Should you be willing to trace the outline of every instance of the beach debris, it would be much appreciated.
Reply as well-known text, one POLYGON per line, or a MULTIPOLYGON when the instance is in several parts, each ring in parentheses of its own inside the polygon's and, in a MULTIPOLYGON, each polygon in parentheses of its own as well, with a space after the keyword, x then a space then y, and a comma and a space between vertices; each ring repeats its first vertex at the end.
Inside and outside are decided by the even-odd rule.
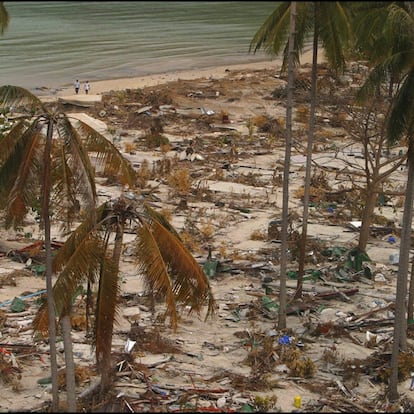
POLYGON ((227 124, 230 123, 229 115, 227 111, 222 111, 221 114, 221 120, 223 124, 227 124))
MULTIPOLYGON (((163 327, 163 309, 154 297, 131 289, 127 271, 121 297, 122 313, 120 326, 114 332, 115 383, 113 392, 97 408, 94 392, 99 381, 94 371, 78 384, 82 409, 137 412, 163 411, 246 412, 280 411, 278 405, 284 403, 284 389, 289 388, 289 410, 295 395, 302 396, 300 411, 370 412, 392 408, 380 392, 388 374, 395 306, 392 286, 396 268, 386 260, 399 244, 398 231, 386 222, 371 227, 371 249, 387 247, 384 265, 371 261, 358 269, 348 263, 350 251, 360 228, 350 191, 344 191, 331 177, 339 171, 333 163, 326 163, 323 173, 313 176, 310 225, 318 229, 309 237, 302 297, 288 303, 289 329, 277 330, 279 306, 279 246, 281 226, 279 215, 282 164, 276 160, 278 152, 283 146, 284 117, 276 100, 271 101, 271 117, 264 109, 277 80, 272 69, 261 77, 269 83, 263 89, 257 81, 254 89, 265 97, 261 105, 239 102, 239 93, 248 94, 254 88, 234 88, 234 78, 216 84, 176 82, 168 85, 108 94, 86 112, 106 120, 115 144, 125 148, 139 169, 148 158, 149 165, 140 195, 144 200, 174 210, 174 217, 186 230, 199 228, 201 218, 212 221, 213 235, 194 231, 193 249, 203 251, 206 242, 213 240, 220 255, 196 255, 197 259, 210 275, 218 297, 218 315, 212 326, 202 325, 198 316, 184 315, 178 334, 163 327), (166 176, 185 163, 193 182, 202 183, 206 177, 215 185, 208 188, 201 184, 184 192, 168 192, 166 176), (239 104, 257 113, 250 136, 246 134, 247 117, 234 115, 227 125, 221 110, 236 114, 239 104), (267 238, 250 240, 245 237, 254 226, 268 228, 267 238), (239 234, 233 230, 238 224, 243 231, 239 234), (188 137, 193 137, 193 145, 188 145, 188 137), (184 152, 181 165, 178 155, 184 152), (204 99, 201 112, 199 99, 204 99)), ((20 369, 44 370, 49 364, 44 342, 33 343, 30 322, 44 291, 18 296, 27 305, 22 312, 11 312, 9 300, 0 304, 0 325, 3 342, 0 347, 13 354, 20 369)), ((325 110, 316 121, 320 132, 315 151, 317 157, 332 157, 344 136, 325 110)), ((90 346, 81 309, 75 307, 72 322, 76 364, 89 366, 91 359, 85 351, 90 346)), ((36 243, 27 250, 5 248, 32 275, 42 275, 44 262, 42 245, 36 243)), ((297 285, 296 250, 301 221, 294 215, 289 223, 289 261, 287 293, 291 300, 297 285)), ((304 163, 303 148, 295 149, 296 163, 292 164, 291 181, 300 190, 291 200, 294 210, 302 208, 302 174, 304 163)), ((407 388, 414 370, 412 361, 404 357, 407 388)), ((100 196, 109 198, 118 188, 112 185, 98 190, 100 196)), ((128 265, 133 253, 126 245, 123 264, 128 265)), ((410 399, 403 397, 400 405, 409 413, 410 399)), ((309 100, 306 90, 302 87, 298 99, 309 100)), ((250 79, 253 73, 241 73, 238 79, 250 79)), ((335 98, 335 113, 341 113, 340 102, 335 98)), ((330 81, 326 90, 338 89, 330 81)), ((357 158, 361 151, 353 150, 352 157, 357 158)), ((43 393, 51 386, 45 383, 43 393)), ((409 341, 413 331, 408 328, 409 341)))
POLYGON ((15 286, 17 285, 15 275, 12 273, 4 275, 0 275, 0 287, 9 286, 15 286))
POLYGON ((14 354, 6 348, 0 347, 0 379, 3 384, 7 386, 11 386, 14 391, 19 391, 21 388, 22 370, 18 365, 14 354))
POLYGON ((13 312, 19 313, 24 311, 26 309, 26 305, 25 302, 21 299, 17 297, 15 297, 12 301, 10 305, 10 310, 13 312))
MULTIPOLYGON (((14 260, 23 263, 27 263, 28 260, 31 259, 30 265, 34 260, 37 264, 40 263, 44 264, 45 258, 44 245, 44 241, 39 240, 19 249, 12 250, 8 253, 8 257, 10 257, 14 260)), ((61 248, 64 242, 52 241, 51 244, 52 249, 56 250, 61 248)))
MULTIPOLYGON (((41 290, 39 291, 18 297, 17 299, 22 300, 23 300, 34 297, 43 295, 46 291, 47 290, 41 290)), ((14 299, 9 299, 11 300, 7 300, 1 303, 0 302, 0 307, 6 306, 12 303, 14 299)))
POLYGON ((203 115, 205 114, 206 115, 211 116, 215 114, 215 112, 213 110, 207 109, 203 107, 201 107, 200 110, 203 115))
POLYGON ((89 108, 93 107, 98 103, 101 101, 101 95, 90 95, 87 97, 80 97, 76 99, 74 98, 59 97, 58 100, 61 104, 68 106, 72 106, 84 108, 89 108))
POLYGON ((152 105, 148 105, 150 106, 145 106, 141 108, 136 111, 138 115, 139 114, 143 114, 143 113, 147 115, 151 115, 151 112, 150 112, 153 107, 152 105))
POLYGON ((395 252, 389 255, 389 264, 394 265, 398 264, 399 262, 399 252, 395 252))

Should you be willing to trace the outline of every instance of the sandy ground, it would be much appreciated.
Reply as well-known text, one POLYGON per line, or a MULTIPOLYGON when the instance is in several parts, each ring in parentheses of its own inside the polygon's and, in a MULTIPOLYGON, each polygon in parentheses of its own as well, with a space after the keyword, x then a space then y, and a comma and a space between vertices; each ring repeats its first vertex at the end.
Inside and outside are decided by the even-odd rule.
MULTIPOLYGON (((205 77, 212 78, 221 77, 225 75, 226 70, 257 69, 264 69, 275 68, 276 64, 275 61, 267 61, 263 62, 244 64, 219 66, 203 70, 178 71, 137 77, 116 79, 91 82, 91 90, 88 94, 101 94, 112 90, 117 91, 128 89, 135 89, 159 85, 167 83, 171 81, 180 80, 192 80, 205 77)), ((73 88, 63 88, 57 92, 57 96, 65 96, 72 95, 73 88)), ((83 91, 76 96, 86 96, 83 91)), ((308 56, 304 57, 307 61, 308 56)))
MULTIPOLYGON (((46 99, 58 97, 74 98, 84 100, 95 99, 90 97, 111 91, 119 91, 129 89, 136 89, 159 85, 178 80, 192 80, 202 78, 217 78, 225 76, 227 70, 232 70, 236 71, 246 69, 258 70, 265 69, 274 69, 278 70, 280 67, 280 59, 277 58, 267 61, 242 64, 217 66, 205 69, 182 71, 175 71, 138 77, 113 79, 90 82, 90 90, 87 96, 81 87, 78 96, 74 92, 73 86, 63 86, 55 91, 52 95, 48 95, 44 90, 42 93, 42 98, 46 99)), ((309 50, 301 56, 301 64, 306 65, 312 63, 312 54, 309 50)), ((322 49, 318 54, 319 62, 324 62, 324 54, 322 49)))
MULTIPOLYGON (((213 256, 223 268, 209 279, 217 302, 217 316, 205 322, 202 316, 183 316, 176 333, 158 323, 143 301, 143 284, 128 253, 128 239, 121 265, 122 283, 122 313, 115 330, 113 350, 119 362, 118 401, 125 411, 162 410, 181 411, 185 400, 193 410, 235 412, 249 405, 253 410, 274 412, 353 411, 363 408, 368 412, 375 407, 376 412, 397 411, 384 400, 384 384, 374 382, 368 371, 350 374, 341 361, 352 363, 359 358, 363 367, 371 364, 365 360, 374 353, 388 353, 392 325, 364 327, 349 331, 347 335, 336 333, 314 334, 315 326, 346 326, 345 320, 374 311, 379 320, 390 316, 389 305, 394 298, 396 266, 390 263, 390 256, 398 252, 399 243, 389 243, 385 237, 372 239, 367 250, 376 279, 305 281, 304 296, 309 299, 319 293, 358 288, 358 293, 349 297, 342 295, 327 300, 317 299, 318 312, 287 315, 287 332, 277 331, 277 316, 263 306, 263 296, 277 301, 277 293, 267 295, 263 285, 264 276, 271 276, 271 287, 278 292, 278 240, 250 237, 254 232, 266 234, 270 222, 281 213, 282 185, 268 185, 277 160, 283 158, 283 146, 261 147, 260 140, 248 142, 246 123, 251 117, 263 114, 284 117, 284 101, 276 103, 265 99, 265 90, 271 91, 279 81, 275 61, 189 72, 171 73, 140 78, 111 80, 91 83, 91 95, 72 95, 71 89, 63 89, 55 96, 41 96, 45 100, 58 98, 68 101, 87 101, 93 104, 87 110, 78 105, 72 116, 82 117, 107 133, 112 127, 121 137, 116 144, 134 164, 141 165, 145 158, 152 166, 165 157, 175 158, 194 136, 202 136, 204 144, 196 149, 202 158, 197 161, 181 160, 194 176, 193 187, 202 186, 211 198, 187 199, 187 210, 178 209, 180 199, 165 182, 155 180, 148 183, 157 197, 156 208, 167 208, 173 213, 171 221, 178 230, 183 230, 190 218, 205 237, 202 244, 194 249, 194 255, 201 265, 206 262, 207 244, 214 244, 213 256), (189 113, 194 122, 178 127, 172 121, 164 128, 172 149, 165 154, 147 149, 126 150, 127 146, 138 140, 142 132, 138 126, 128 128, 120 123, 121 115, 113 116, 118 110, 112 102, 105 106, 105 116, 98 117, 106 92, 148 87, 172 89, 175 81, 177 103, 174 110, 189 113), (271 356, 260 353, 263 337, 283 338, 287 333, 292 346, 315 363, 317 371, 313 378, 302 378, 288 371, 276 341, 271 356), (147 332, 156 332, 179 348, 179 352, 151 352, 133 348, 128 359, 124 348, 132 336, 136 321, 147 332), (210 109, 216 116, 225 107, 230 113, 230 124, 211 123, 209 132, 192 127, 200 116, 200 107, 210 109), (230 86, 214 98, 188 96, 188 91, 219 90, 214 81, 233 75, 230 86), (242 139, 238 146, 238 156, 232 158, 229 146, 217 144, 228 131, 237 131, 242 139), (239 180, 253 172, 263 180, 259 186, 239 180), (253 387, 267 367, 272 365, 262 386, 253 387), (131 363, 140 374, 125 373, 121 367, 131 363), (256 90, 259 96, 249 97, 241 85, 247 89, 256 90), (266 408, 258 402, 257 395, 268 399, 266 408), (372 334, 380 337, 374 344, 366 339, 372 334), (335 356, 331 363, 327 361, 327 350, 335 356), (229 99, 237 90, 241 97, 236 100, 229 99), (301 398, 300 408, 294 404, 297 395, 301 398), (265 71, 260 80, 256 70, 265 71), (213 230, 212 236, 207 233, 208 224, 213 230), (154 392, 148 397, 149 383, 154 392)), ((12 361, 16 371, 3 376, 0 412, 38 410, 50 397, 50 385, 37 383, 49 375, 48 344, 34 341, 30 323, 36 310, 36 300, 45 288, 44 278, 26 270, 31 263, 12 260, 10 254, 42 238, 35 221, 30 219, 22 231, 3 232, 1 239, 0 276, 9 277, 0 288, 0 309, 2 320, 0 348, 12 361), (25 312, 11 312, 11 302, 16 297, 23 297, 27 304, 25 312)), ((358 233, 350 230, 347 222, 331 223, 332 216, 324 210, 314 209, 308 224, 308 234, 332 247, 355 243, 358 233)), ((94 358, 83 329, 74 329, 73 338, 77 367, 93 368, 94 358)), ((292 166, 292 193, 303 184, 303 155, 296 154, 292 166)), ((117 196, 122 190, 116 186, 107 186, 101 180, 97 188, 102 198, 117 196)), ((382 213, 397 222, 401 219, 402 210, 384 206, 382 213)), ((411 401, 409 387, 410 379, 405 378, 399 385, 401 396, 411 401)), ((91 373, 78 385, 80 393, 95 380, 91 373)), ((298 198, 291 197, 291 208, 300 214, 302 204, 298 198)), ((317 268, 334 267, 335 263, 316 263, 317 268)), ((295 280, 288 280, 288 292, 294 292, 295 280)), ((303 66, 311 62, 307 54, 302 60, 303 66)), ((54 228, 54 240, 61 240, 59 233, 54 228)), ((63 354, 59 354, 59 365, 64 366, 63 354)), ((404 182, 404 171, 397 179, 404 182)))

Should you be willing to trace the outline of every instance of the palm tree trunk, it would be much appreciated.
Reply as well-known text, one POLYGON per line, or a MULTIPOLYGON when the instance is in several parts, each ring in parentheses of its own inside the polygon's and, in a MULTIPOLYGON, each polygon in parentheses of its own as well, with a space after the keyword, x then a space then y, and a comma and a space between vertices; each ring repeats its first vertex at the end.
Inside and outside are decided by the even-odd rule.
POLYGON ((42 204, 42 215, 44 226, 45 243, 46 285, 47 296, 49 339, 51 371, 52 387, 52 411, 57 413, 59 405, 59 393, 56 341, 56 316, 54 299, 53 295, 52 274, 52 262, 51 239, 51 229, 49 213, 51 170, 51 152, 53 129, 50 122, 48 125, 44 157, 44 176, 42 204))
POLYGON ((93 312, 93 299, 92 295, 93 295, 92 287, 92 283, 90 279, 88 279, 87 284, 86 303, 85 302, 86 310, 86 332, 88 336, 91 334, 91 330, 90 319, 93 312))
POLYGON ((68 313, 61 318, 61 324, 63 335, 64 346, 66 367, 66 382, 67 404, 67 412, 76 412, 76 394, 75 371, 75 367, 73 355, 73 351, 71 333, 71 321, 68 313))
POLYGON ((409 137, 407 158, 408 168, 408 172, 403 217, 400 245, 400 250, 399 265, 397 277, 396 302, 393 341, 391 363, 391 372, 389 388, 389 398, 392 403, 398 400, 398 358, 399 352, 406 349, 406 331, 407 321, 406 317, 407 305, 407 284, 409 261, 409 254, 411 246, 412 220, 412 214, 414 191, 414 146, 413 137, 409 137))
MULTIPOLYGON (((313 59, 312 63, 311 96, 307 149, 306 165, 305 174, 303 207, 302 230, 300 244, 299 265, 297 286, 294 299, 298 299, 302 297, 302 293, 305 265, 306 250, 307 230, 307 226, 309 214, 309 205, 310 189, 312 156, 314 137, 315 114, 316 104, 317 80, 318 41, 318 20, 315 15, 315 22, 313 41, 313 59)), ((317 8, 315 4, 315 14, 317 13, 317 8)))
MULTIPOLYGON (((112 346, 113 326, 113 322, 108 325, 107 335, 106 339, 107 343, 104 348, 104 352, 103 357, 101 363, 101 396, 103 397, 108 390, 109 390, 112 383, 112 355, 111 350, 112 346)), ((121 256, 124 231, 124 222, 119 222, 117 228, 115 237, 113 253, 112 258, 113 263, 116 265, 116 271, 117 279, 116 284, 118 287, 118 278, 120 258, 121 256)), ((115 307, 118 299, 110 301, 110 305, 114 308, 110 311, 115 313, 115 307)))
POLYGON ((296 8, 296 2, 291 2, 290 11, 290 22, 288 75, 287 96, 286 121, 286 131, 285 154, 284 165, 283 188, 282 217, 281 240, 280 271, 280 285, 279 302, 278 329, 286 329, 286 305, 287 301, 286 286, 287 274, 286 276, 287 264, 288 238, 289 196, 289 186, 290 164, 292 140, 292 111, 294 72, 294 46, 295 30, 296 8))
POLYGON ((414 260, 412 260, 411 271, 409 287, 408 301, 407 310, 407 324, 411 321, 413 320, 414 308, 414 260))

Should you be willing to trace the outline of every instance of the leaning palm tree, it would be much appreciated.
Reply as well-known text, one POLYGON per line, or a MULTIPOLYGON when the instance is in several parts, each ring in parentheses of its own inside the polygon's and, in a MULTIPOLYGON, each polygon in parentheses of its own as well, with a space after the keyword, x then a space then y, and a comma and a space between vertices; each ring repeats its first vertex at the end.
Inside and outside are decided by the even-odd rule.
MULTIPOLYGON (((304 51, 309 35, 313 34, 311 96, 308 136, 306 152, 306 164, 304 186, 302 232, 300 246, 298 280, 295 298, 301 297, 306 253, 307 225, 309 212, 308 208, 310 193, 311 169, 317 91, 317 78, 318 48, 320 42, 324 50, 328 62, 337 74, 345 69, 345 51, 351 34, 348 13, 349 8, 346 2, 298 2, 295 37, 295 63, 299 66, 299 54, 304 51)), ((250 45, 250 50, 256 51, 262 47, 269 54, 278 56, 284 46, 281 73, 286 70, 288 59, 288 42, 286 42, 289 32, 289 12, 293 2, 282 2, 266 20, 254 36, 250 45)))
POLYGON ((406 341, 407 283, 409 267, 409 257, 411 245, 412 221, 412 211, 414 200, 414 13, 411 5, 407 2, 381 2, 377 4, 377 16, 370 10, 359 9, 359 18, 355 21, 360 47, 368 58, 373 67, 358 95, 359 102, 363 102, 367 97, 380 92, 382 86, 392 78, 396 87, 396 94, 390 94, 391 99, 391 110, 387 120, 387 134, 390 144, 397 142, 403 138, 407 140, 407 163, 408 167, 406 189, 401 233, 399 263, 397 279, 396 304, 392 353, 391 360, 391 374, 389 384, 389 399, 393 402, 398 399, 398 354, 406 349, 406 341), (373 17, 381 16, 381 23, 373 17), (375 46, 379 46, 380 54, 375 46))
POLYGON ((0 87, 0 107, 4 113, 13 111, 15 125, 0 139, 0 208, 4 213, 4 221, 7 228, 21 226, 30 209, 39 211, 41 219, 40 223, 44 230, 44 242, 46 258, 46 280, 52 386, 52 407, 55 412, 58 408, 58 381, 57 374, 55 310, 52 279, 51 216, 62 219, 62 229, 69 229, 79 210, 79 205, 84 206, 84 212, 94 212, 96 196, 95 179, 95 169, 89 157, 89 152, 93 151, 97 160, 97 166, 106 170, 110 169, 125 184, 134 185, 135 172, 132 166, 109 140, 85 123, 79 120, 71 121, 59 108, 55 103, 47 105, 29 91, 20 87, 7 85, 0 87))
MULTIPOLYGON (((95 310, 95 323, 93 335, 98 369, 101 377, 100 391, 102 397, 109 390, 112 382, 113 367, 111 356, 111 350, 113 329, 119 304, 119 290, 120 286, 119 269, 123 244, 124 229, 127 225, 135 231, 134 254, 139 272, 144 279, 145 285, 150 292, 165 299, 166 314, 170 319, 171 326, 176 330, 178 322, 178 306, 188 307, 189 311, 200 313, 207 304, 206 318, 213 315, 215 304, 208 279, 200 266, 182 243, 178 234, 165 218, 150 207, 148 203, 129 193, 116 199, 104 203, 96 209, 96 220, 85 220, 71 235, 57 254, 53 263, 55 271, 60 272, 53 289, 57 312, 61 318, 68 315, 73 298, 81 283, 98 282, 98 286, 95 310)), ((35 329, 47 335, 47 308, 44 303, 39 310, 34 322, 35 329)))

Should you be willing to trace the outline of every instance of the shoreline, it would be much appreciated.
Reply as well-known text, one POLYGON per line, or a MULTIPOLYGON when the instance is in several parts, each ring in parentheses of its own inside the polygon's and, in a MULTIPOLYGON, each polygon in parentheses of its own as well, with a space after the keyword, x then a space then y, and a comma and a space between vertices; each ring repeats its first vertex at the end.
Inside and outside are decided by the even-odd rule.
MULTIPOLYGON (((83 89, 83 82, 81 82, 81 88, 78 95, 75 94, 73 85, 66 85, 61 87, 54 93, 39 94, 39 90, 34 92, 44 101, 51 101, 59 98, 76 99, 80 101, 91 101, 96 100, 98 96, 111 91, 119 91, 129 89, 137 89, 159 85, 179 80, 191 80, 203 78, 223 78, 229 70, 261 70, 272 69, 279 72, 282 61, 282 57, 278 56, 266 60, 246 63, 233 63, 226 65, 219 65, 206 68, 191 69, 182 71, 169 71, 161 73, 157 73, 134 77, 101 80, 99 81, 89 81, 90 85, 90 92, 87 96, 83 89)), ((300 67, 306 64, 311 64, 312 60, 312 51, 308 50, 300 56, 300 67)), ((324 60, 323 51, 320 52, 319 64, 324 60)))
POLYGON ((112 91, 118 91, 128 89, 136 89, 158 85, 180 80, 191 80, 205 77, 220 78, 225 76, 227 71, 236 70, 243 70, 247 69, 254 70, 275 69, 275 71, 280 70, 280 59, 274 59, 256 62, 243 63, 214 66, 203 69, 192 69, 181 71, 171 71, 151 74, 133 77, 110 79, 95 81, 89 81, 91 87, 89 95, 86 95, 83 89, 83 84, 81 81, 81 88, 78 95, 75 94, 73 85, 61 87, 54 95, 44 95, 40 98, 65 97, 74 97, 79 98, 97 95, 112 91))

